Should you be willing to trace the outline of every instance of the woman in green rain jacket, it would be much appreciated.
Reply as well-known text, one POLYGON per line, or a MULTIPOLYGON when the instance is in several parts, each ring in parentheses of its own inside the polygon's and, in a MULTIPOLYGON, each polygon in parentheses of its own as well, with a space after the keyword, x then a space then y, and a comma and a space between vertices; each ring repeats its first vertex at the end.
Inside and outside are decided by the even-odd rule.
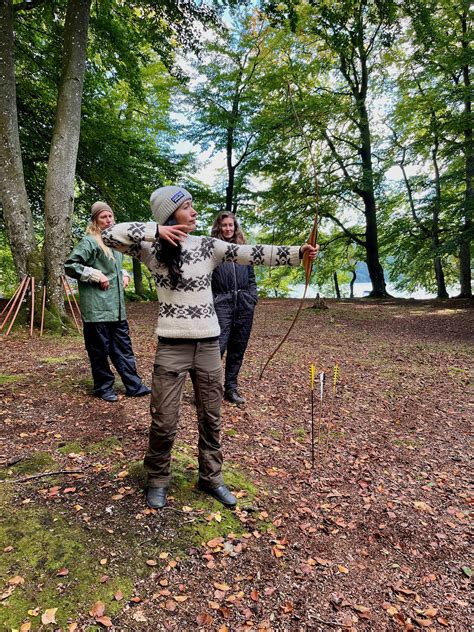
POLYGON ((114 224, 114 215, 109 205, 103 202, 95 202, 91 210, 91 221, 84 236, 74 249, 65 264, 65 270, 67 275, 78 280, 79 294, 85 344, 90 361, 94 385, 94 393, 106 401, 113 402, 118 400, 114 387, 114 377, 108 361, 109 357, 120 376, 128 396, 140 396, 150 394, 150 389, 146 387, 138 376, 125 313, 124 288, 128 285, 129 277, 122 269, 123 254, 109 248, 102 242, 101 231, 114 224))

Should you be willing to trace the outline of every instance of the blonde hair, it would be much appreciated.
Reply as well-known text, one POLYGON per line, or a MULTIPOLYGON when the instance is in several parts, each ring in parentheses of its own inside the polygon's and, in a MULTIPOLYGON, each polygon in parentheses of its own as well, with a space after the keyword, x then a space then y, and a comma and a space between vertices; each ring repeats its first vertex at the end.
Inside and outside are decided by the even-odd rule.
POLYGON ((93 236, 99 246, 106 256, 107 258, 112 259, 114 258, 112 251, 109 247, 105 245, 101 236, 101 232, 94 218, 88 225, 86 229, 86 234, 93 236))

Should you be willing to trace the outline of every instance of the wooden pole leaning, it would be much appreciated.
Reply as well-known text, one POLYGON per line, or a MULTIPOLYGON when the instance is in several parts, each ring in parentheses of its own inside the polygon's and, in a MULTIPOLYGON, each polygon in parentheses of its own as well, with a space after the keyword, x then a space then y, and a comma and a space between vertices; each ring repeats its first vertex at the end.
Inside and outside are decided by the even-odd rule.
POLYGON ((6 324, 9 318, 11 313, 14 309, 16 305, 18 299, 29 276, 24 276, 21 281, 10 300, 5 307, 0 315, 0 318, 9 306, 9 309, 0 327, 0 332, 6 324))
POLYGON ((43 289, 42 302, 41 313, 40 332, 40 336, 41 338, 43 334, 44 318, 45 311, 46 295, 46 286, 47 285, 43 284, 43 289))
POLYGON ((75 307, 77 310, 77 321, 79 322, 81 319, 81 313, 80 308, 75 297, 75 295, 69 282, 66 276, 64 276, 67 286, 69 290, 69 296, 71 296, 73 300, 75 307))
POLYGON ((71 301, 70 294, 68 293, 71 292, 72 293, 71 287, 69 285, 64 275, 61 275, 61 279, 64 291, 66 295, 72 315, 77 329, 80 334, 80 330, 81 332, 78 321, 76 317, 75 311, 71 301))
POLYGON ((16 308, 9 327, 8 328, 5 334, 6 338, 9 334, 13 326, 18 314, 20 308, 27 290, 30 283, 30 279, 32 279, 33 278, 28 276, 22 290, 21 295, 17 303, 16 308))
POLYGON ((25 277, 24 276, 19 284, 16 288, 13 294, 5 306, 0 314, 0 319, 3 315, 15 300, 18 294, 21 289, 25 279, 25 277))
POLYGON ((31 305, 30 326, 30 337, 34 336, 33 335, 34 316, 35 298, 35 279, 32 275, 31 280, 31 305))

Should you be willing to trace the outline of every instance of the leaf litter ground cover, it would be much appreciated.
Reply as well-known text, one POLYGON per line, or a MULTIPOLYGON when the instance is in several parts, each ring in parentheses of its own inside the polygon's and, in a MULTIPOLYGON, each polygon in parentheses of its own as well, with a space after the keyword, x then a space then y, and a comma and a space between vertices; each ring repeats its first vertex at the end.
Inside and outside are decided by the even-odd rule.
MULTIPOLYGON (((141 460, 146 446, 149 421, 148 400, 122 397, 113 405, 91 397, 88 365, 81 337, 31 339, 20 331, 3 340, 0 370, 1 424, 0 629, 10 630, 302 630, 467 630, 470 619, 469 601, 472 561, 469 548, 469 433, 473 410, 469 397, 469 370, 472 365, 473 312, 468 302, 329 301, 328 311, 305 309, 290 339, 258 381, 259 368, 286 330, 297 303, 293 301, 261 300, 241 379, 246 406, 223 406, 223 440, 227 481, 239 495, 239 509, 232 513, 195 489, 197 432, 190 383, 186 389, 173 464, 174 476, 169 507, 158 513, 145 508, 141 460), (322 410, 321 443, 315 470, 311 470, 309 363, 329 373, 322 410), (330 427, 331 374, 335 361, 341 368, 330 427)), ((129 305, 129 318, 139 370, 148 383, 154 361, 156 304, 129 305)), ((319 428, 319 400, 315 392, 315 435, 319 428)))

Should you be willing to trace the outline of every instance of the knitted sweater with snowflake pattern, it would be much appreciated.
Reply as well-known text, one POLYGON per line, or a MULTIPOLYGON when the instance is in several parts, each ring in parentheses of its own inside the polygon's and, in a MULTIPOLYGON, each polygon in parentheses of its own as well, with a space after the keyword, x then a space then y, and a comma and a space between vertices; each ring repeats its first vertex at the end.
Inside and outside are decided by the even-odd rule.
POLYGON ((153 222, 142 223, 131 222, 117 224, 103 231, 102 236, 105 244, 138 259, 148 267, 155 281, 159 300, 159 311, 157 333, 159 337, 186 339, 201 339, 219 336, 220 328, 214 308, 211 284, 213 270, 223 262, 234 262, 246 265, 265 265, 269 266, 290 265, 296 266, 300 264, 299 247, 260 245, 238 245, 212 238, 188 235, 181 244, 182 269, 182 280, 176 288, 171 287, 167 266, 160 261, 161 241, 156 239, 157 224, 153 222))

